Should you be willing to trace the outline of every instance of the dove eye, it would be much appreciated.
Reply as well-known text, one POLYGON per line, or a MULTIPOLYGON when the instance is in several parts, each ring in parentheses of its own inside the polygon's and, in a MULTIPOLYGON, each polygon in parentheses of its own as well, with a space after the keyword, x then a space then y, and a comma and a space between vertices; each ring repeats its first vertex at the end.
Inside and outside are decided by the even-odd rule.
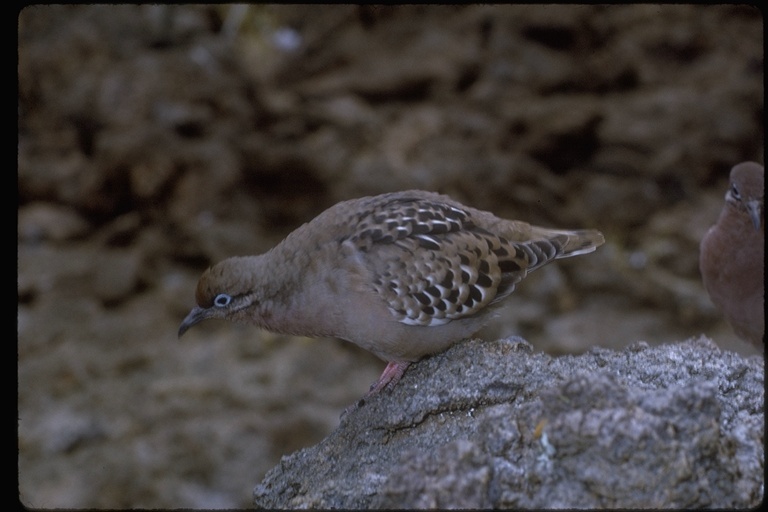
POLYGON ((731 194, 734 199, 739 200, 741 199, 740 193, 739 192, 735 184, 734 184, 732 185, 731 186, 731 194))
POLYGON ((219 294, 215 297, 213 302, 216 307, 225 307, 230 304, 232 298, 231 296, 227 294, 223 293, 219 294))

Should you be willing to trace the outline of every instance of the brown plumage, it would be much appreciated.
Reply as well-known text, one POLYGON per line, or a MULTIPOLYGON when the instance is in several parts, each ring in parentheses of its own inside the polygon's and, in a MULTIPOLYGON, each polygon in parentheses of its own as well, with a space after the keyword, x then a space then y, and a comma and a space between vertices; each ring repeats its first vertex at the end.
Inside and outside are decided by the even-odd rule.
POLYGON ((204 318, 218 318, 246 322, 274 332, 307 336, 332 336, 351 341, 389 363, 380 378, 372 386, 369 395, 397 382, 410 362, 444 350, 482 328, 490 314, 528 273, 558 258, 593 252, 605 239, 595 230, 565 231, 535 227, 524 222, 504 220, 486 212, 467 207, 445 196, 423 191, 405 191, 340 202, 288 235, 285 240, 263 255, 229 258, 204 271, 196 290, 197 305, 180 325, 179 336, 204 318))
POLYGON ((729 187, 725 197, 726 201, 717 223, 708 230, 701 243, 699 262, 703 283, 712 301, 723 313, 739 337, 759 346, 763 343, 765 327, 764 290, 764 167, 754 162, 745 162, 737 165, 731 170, 729 187))

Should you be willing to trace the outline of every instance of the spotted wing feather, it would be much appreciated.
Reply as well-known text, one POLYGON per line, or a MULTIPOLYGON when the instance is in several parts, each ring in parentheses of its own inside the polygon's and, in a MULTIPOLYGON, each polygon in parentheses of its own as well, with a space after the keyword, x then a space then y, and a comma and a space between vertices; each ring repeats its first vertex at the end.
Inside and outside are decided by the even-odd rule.
POLYGON ((475 224, 470 211, 449 204, 417 198, 401 198, 375 205, 360 213, 356 221, 356 232, 348 238, 356 247, 373 275, 372 284, 378 294, 386 301, 391 312, 399 321, 410 325, 431 326, 444 324, 457 319, 474 315, 510 294, 517 283, 533 270, 557 257, 562 246, 558 238, 512 242, 475 224))

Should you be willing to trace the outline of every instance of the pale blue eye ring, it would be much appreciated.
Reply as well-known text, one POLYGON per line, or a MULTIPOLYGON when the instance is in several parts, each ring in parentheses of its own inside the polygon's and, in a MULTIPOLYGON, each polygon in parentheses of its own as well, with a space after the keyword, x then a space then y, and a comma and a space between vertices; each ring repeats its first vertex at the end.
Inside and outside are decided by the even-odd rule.
POLYGON ((227 294, 222 293, 217 295, 214 299, 214 305, 217 307, 225 307, 230 304, 232 298, 231 296, 227 294))

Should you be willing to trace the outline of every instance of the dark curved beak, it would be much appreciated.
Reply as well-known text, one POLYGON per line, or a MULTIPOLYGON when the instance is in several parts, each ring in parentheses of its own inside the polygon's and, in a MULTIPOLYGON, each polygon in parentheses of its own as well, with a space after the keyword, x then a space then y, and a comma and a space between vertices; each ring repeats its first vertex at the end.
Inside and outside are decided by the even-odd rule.
POLYGON ((209 317, 209 310, 205 308, 199 306, 195 306, 185 318, 180 325, 178 332, 178 338, 181 338, 186 331, 193 326, 203 320, 209 317))
POLYGON ((762 222, 761 213, 761 204, 759 200, 752 200, 747 202, 746 206, 754 227, 755 227, 756 231, 760 229, 762 222))

